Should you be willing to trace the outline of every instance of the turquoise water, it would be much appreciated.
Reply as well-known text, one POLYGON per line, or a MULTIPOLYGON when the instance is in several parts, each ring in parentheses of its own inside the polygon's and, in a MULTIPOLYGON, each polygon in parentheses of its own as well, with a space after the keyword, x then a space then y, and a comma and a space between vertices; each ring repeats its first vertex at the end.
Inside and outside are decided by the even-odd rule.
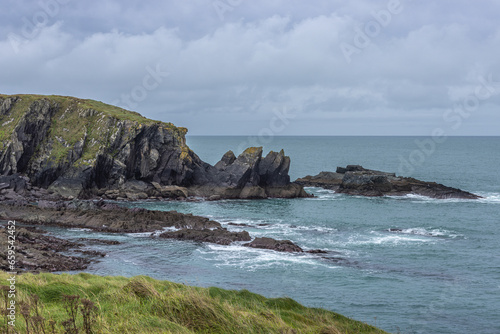
MULTIPOLYGON (((67 236, 115 239, 124 243, 114 246, 89 246, 109 253, 102 261, 89 267, 88 272, 105 275, 143 275, 201 286, 217 286, 229 289, 247 289, 269 297, 288 296, 308 306, 326 308, 380 327, 394 333, 500 333, 500 172, 500 137, 450 138, 424 153, 415 142, 426 138, 394 137, 275 137, 264 146, 265 151, 283 149, 292 158, 291 179, 349 164, 360 164, 367 168, 389 171, 410 170, 406 164, 402 169, 401 159, 420 163, 411 166, 411 175, 420 179, 435 181, 477 193, 486 198, 479 200, 435 200, 418 196, 374 198, 353 197, 315 188, 307 188, 317 196, 309 199, 229 200, 210 202, 136 202, 129 205, 161 210, 175 210, 210 217, 232 230, 241 230, 227 223, 245 223, 251 235, 293 240, 305 249, 323 249, 331 251, 328 258, 310 254, 287 254, 246 248, 239 245, 223 246, 180 241, 151 239, 147 234, 106 234, 77 229, 69 230, 51 229, 53 233, 67 236), (388 232, 395 227, 401 232, 388 232)), ((188 145, 206 161, 214 164, 229 148, 239 154, 248 137, 188 137, 188 145)))

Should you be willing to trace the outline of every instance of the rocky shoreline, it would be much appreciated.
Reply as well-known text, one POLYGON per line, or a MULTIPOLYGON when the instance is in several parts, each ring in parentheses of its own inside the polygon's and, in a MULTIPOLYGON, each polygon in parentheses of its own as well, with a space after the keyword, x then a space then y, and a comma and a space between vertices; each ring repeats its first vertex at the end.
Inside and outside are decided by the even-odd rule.
MULTIPOLYGON (((75 242, 48 235, 46 232, 35 227, 24 226, 24 227, 18 226, 14 232, 15 242, 16 270, 34 272, 47 271, 51 272, 56 271, 65 271, 84 270, 97 258, 106 255, 95 251, 82 250, 84 244, 80 242, 75 242), (80 256, 67 255, 68 252, 75 253, 80 253, 80 256)), ((7 249, 8 243, 8 234, 6 228, 0 226, 0 246, 2 250, 7 249)), ((0 251, 0 270, 7 271, 11 271, 7 259, 6 253, 0 251)))
POLYGON ((296 183, 306 187, 319 187, 332 190, 338 193, 353 195, 374 197, 381 196, 404 196, 409 194, 418 195, 439 199, 448 199, 452 198, 463 199, 478 199, 482 197, 459 189, 446 186, 438 183, 422 181, 414 178, 406 177, 399 177, 394 173, 390 173, 374 170, 366 169, 358 165, 349 165, 346 167, 338 167, 336 172, 322 172, 314 176, 308 176, 295 180, 296 183))
MULTIPOLYGON (((21 257, 18 263, 19 270, 28 271, 68 271, 85 269, 90 263, 105 255, 98 252, 80 250, 85 245, 106 242, 98 239, 80 239, 76 242, 50 236, 33 226, 54 226, 66 228, 86 228, 96 231, 112 233, 150 233, 152 237, 228 245, 234 242, 248 242, 242 246, 266 249, 282 252, 304 252, 301 248, 288 240, 277 240, 269 238, 259 238, 253 239, 247 231, 233 232, 223 227, 220 223, 204 217, 170 211, 155 211, 138 208, 126 208, 102 200, 96 201, 87 200, 55 201, 40 200, 35 205, 25 200, 10 203, 0 202, 0 220, 6 221, 11 220, 31 226, 29 227, 20 227, 16 232, 17 251, 21 257), (85 257, 65 255, 61 253, 69 250, 82 253, 85 257)), ((2 268, 6 267, 6 253, 1 253, 2 268)), ((2 245, 7 242, 7 235, 3 227, 2 232, 2 245)), ((117 244, 113 241, 106 241, 110 244, 117 244)), ((314 254, 323 253, 314 250, 314 254)))

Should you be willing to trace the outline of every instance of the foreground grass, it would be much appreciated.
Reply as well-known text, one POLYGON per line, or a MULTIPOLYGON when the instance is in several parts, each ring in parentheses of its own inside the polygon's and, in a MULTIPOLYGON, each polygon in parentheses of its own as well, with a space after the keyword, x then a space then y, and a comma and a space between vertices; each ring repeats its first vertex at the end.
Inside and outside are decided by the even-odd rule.
MULTIPOLYGON (((142 276, 132 278, 118 277, 104 277, 83 273, 78 275, 32 274, 18 275, 16 285, 17 292, 16 333, 27 333, 23 311, 38 327, 28 324, 30 333, 67 333, 76 333, 69 328, 68 321, 70 309, 79 311, 73 322, 79 333, 276 333, 386 333, 368 325, 322 309, 307 308, 288 298, 279 298, 269 299, 245 290, 239 291, 230 291, 217 288, 198 288, 142 276), (87 309, 87 320, 85 323, 82 314, 87 309), (25 308, 28 304, 32 305, 30 312, 25 308), (90 323, 92 330, 83 328, 90 323), (71 305, 71 300, 80 303, 71 305), (50 330, 51 324, 56 330, 50 330), (24 304, 24 311, 19 307, 24 304), (92 313, 89 321, 88 312, 92 313), (66 329, 62 324, 66 321, 66 329)), ((1 332, 7 333, 6 319, 2 316, 0 323, 1 332)), ((8 285, 6 272, 0 272, 1 284, 8 285)), ((6 297, 2 297, 1 306, 4 311, 6 297)))

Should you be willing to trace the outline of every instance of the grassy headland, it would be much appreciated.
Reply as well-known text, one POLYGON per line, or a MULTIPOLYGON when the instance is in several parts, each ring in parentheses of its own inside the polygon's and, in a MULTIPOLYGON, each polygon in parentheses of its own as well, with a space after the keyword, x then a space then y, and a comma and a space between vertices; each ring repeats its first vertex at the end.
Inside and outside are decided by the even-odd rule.
MULTIPOLYGON (((277 298, 269 299, 245 290, 237 291, 230 291, 217 288, 198 288, 142 276, 132 278, 118 277, 104 277, 83 273, 78 275, 60 274, 28 274, 16 275, 16 333, 27 333, 25 320, 28 320, 29 333, 73 333, 75 328, 81 333, 260 333, 386 333, 374 327, 326 310, 304 307, 290 298, 277 298)), ((0 271, 1 285, 7 285, 8 274, 0 271)), ((1 303, 3 311, 8 298, 4 287, 1 303)), ((3 316, 0 327, 6 333, 8 319, 3 316)))
POLYGON ((36 153, 46 146, 49 148, 47 153, 51 160, 58 162, 68 159, 68 154, 78 141, 84 143, 82 156, 74 165, 90 164, 98 152, 110 145, 111 140, 122 128, 117 126, 118 122, 128 122, 127 129, 133 134, 138 129, 145 125, 156 125, 168 131, 172 131, 179 137, 183 137, 187 132, 187 128, 177 127, 170 123, 153 120, 144 117, 137 112, 129 111, 119 107, 92 100, 65 96, 51 95, 40 95, 26 94, 8 95, 0 94, 0 105, 5 98, 16 98, 15 102, 10 111, 5 115, 0 114, 0 151, 5 148, 16 128, 36 102, 40 103, 47 102, 55 110, 51 119, 52 123, 47 137, 42 144, 36 148, 36 153))

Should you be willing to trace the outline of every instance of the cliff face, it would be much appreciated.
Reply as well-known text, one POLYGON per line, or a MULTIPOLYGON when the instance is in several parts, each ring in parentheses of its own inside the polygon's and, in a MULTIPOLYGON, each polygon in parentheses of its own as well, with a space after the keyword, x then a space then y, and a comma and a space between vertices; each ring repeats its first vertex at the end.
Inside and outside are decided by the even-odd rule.
POLYGON ((204 164, 186 145, 185 140, 186 129, 176 127, 169 123, 151 121, 135 113, 94 101, 65 97, 49 96, 18 95, 20 96, 0 96, 0 122, 2 126, 0 134, 0 173, 4 175, 19 173, 27 175, 35 186, 48 187, 63 195, 72 196, 83 196, 92 189, 121 187, 127 180, 140 180, 168 185, 190 186, 193 181, 193 171, 204 164))
POLYGON ((188 130, 169 123, 149 120, 136 113, 95 101, 57 96, 20 95, 12 96, 0 95, 0 175, 22 174, 27 176, 33 186, 44 188, 66 197, 89 197, 97 195, 113 199, 127 198, 132 199, 154 197, 217 196, 227 198, 299 197, 307 195, 300 186, 291 184, 288 175, 290 160, 283 152, 272 152, 262 159, 262 148, 249 148, 237 158, 229 151, 215 167, 205 163, 186 145, 185 136, 188 130))

